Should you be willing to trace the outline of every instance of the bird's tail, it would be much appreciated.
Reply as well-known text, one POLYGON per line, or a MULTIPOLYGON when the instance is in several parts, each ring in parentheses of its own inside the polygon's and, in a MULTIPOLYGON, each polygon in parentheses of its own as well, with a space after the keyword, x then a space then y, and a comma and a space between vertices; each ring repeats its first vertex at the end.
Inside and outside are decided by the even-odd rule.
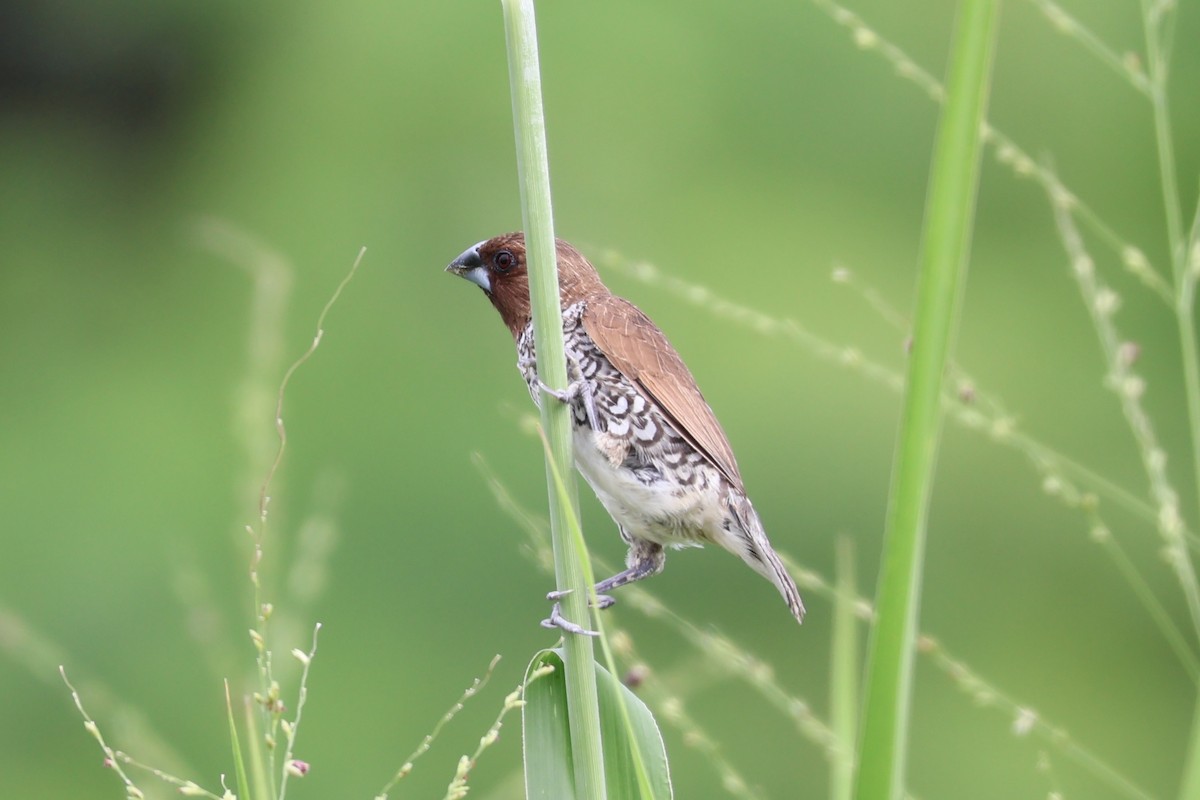
POLYGON ((741 530, 732 531, 732 541, 722 542, 725 547, 739 556, 750 566, 773 583, 782 595, 789 609, 798 622, 803 622, 805 609, 794 581, 771 545, 760 520, 749 499, 734 489, 730 494, 730 507, 741 530))

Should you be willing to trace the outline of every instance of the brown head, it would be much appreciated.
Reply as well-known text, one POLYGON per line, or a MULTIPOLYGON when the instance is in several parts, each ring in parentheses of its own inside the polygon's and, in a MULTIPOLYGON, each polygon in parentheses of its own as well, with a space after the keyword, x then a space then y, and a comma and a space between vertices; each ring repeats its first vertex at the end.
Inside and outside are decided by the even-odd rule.
MULTIPOLYGON (((515 338, 519 335, 532 317, 524 235, 520 232, 506 234, 478 243, 461 254, 445 269, 480 286, 498 311, 503 321, 515 338)), ((585 298, 610 294, 594 268, 581 253, 568 243, 558 238, 555 243, 561 308, 566 308, 585 298)))

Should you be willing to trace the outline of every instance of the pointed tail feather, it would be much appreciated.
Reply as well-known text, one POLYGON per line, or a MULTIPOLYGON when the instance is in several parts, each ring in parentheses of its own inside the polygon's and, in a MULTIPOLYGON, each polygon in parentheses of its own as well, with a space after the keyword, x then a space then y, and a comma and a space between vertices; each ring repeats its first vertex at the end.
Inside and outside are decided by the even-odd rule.
POLYGON ((785 600, 792 614, 801 624, 806 611, 794 581, 775 552, 768 543, 765 553, 766 560, 770 567, 772 574, 768 576, 776 586, 785 600))
POLYGON ((798 622, 803 622, 805 609, 794 581, 768 540, 761 522, 749 499, 735 490, 730 491, 729 506, 738 525, 733 530, 725 529, 731 535, 719 544, 738 555, 750 566, 773 583, 785 600, 789 609, 798 622))

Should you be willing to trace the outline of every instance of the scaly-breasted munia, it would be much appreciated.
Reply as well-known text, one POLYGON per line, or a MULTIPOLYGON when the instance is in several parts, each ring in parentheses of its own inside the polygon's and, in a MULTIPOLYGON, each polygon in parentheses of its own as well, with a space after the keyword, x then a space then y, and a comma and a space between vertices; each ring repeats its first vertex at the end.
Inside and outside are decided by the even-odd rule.
MULTIPOLYGON (((468 248, 446 268, 482 288, 516 341, 518 366, 536 404, 545 392, 571 404, 575 464, 619 527, 621 538, 628 544, 627 569, 595 585, 601 608, 614 602, 603 593, 661 572, 665 562, 664 548, 716 544, 733 553, 774 584, 799 622, 805 611, 794 582, 776 554, 747 495, 730 443, 685 364, 659 328, 633 304, 610 293, 589 261, 571 245, 558 239, 556 249, 563 332, 571 386, 565 391, 551 391, 537 376, 524 236, 519 232, 498 236, 468 248)), ((555 614, 547 622, 578 632, 580 628, 555 614)))

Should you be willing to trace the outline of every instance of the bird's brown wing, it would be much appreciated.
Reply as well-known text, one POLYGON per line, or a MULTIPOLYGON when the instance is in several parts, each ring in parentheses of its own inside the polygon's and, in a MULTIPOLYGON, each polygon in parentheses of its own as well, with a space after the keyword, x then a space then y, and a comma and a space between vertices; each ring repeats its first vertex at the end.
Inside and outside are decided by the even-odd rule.
POLYGON ((713 412, 704 399, 691 373, 659 328, 632 303, 611 294, 588 298, 582 321, 587 334, 615 367, 637 386, 664 411, 674 427, 736 487, 742 488, 742 479, 731 447, 713 412))

